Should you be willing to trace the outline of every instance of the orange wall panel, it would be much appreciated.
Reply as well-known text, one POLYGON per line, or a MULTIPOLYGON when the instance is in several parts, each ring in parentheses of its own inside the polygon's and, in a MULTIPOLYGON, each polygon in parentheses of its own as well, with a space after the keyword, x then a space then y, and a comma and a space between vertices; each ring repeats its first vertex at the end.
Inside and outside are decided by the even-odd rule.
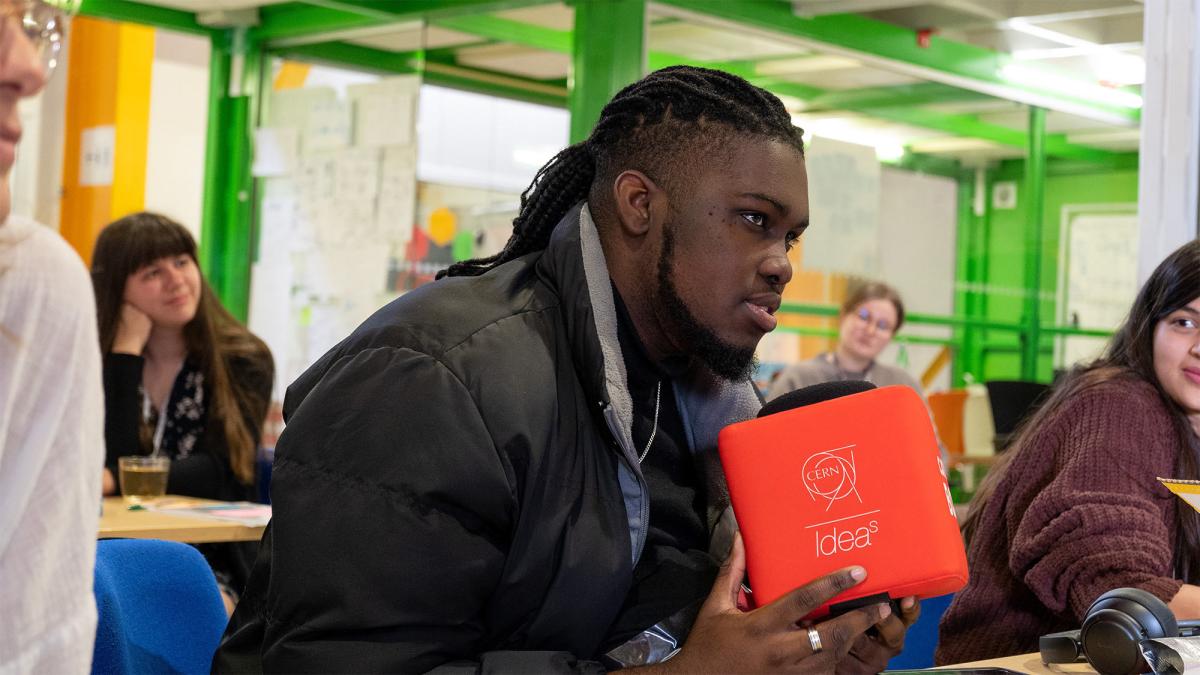
POLYGON ((70 62, 67 72, 67 107, 65 117, 60 232, 89 264, 94 241, 99 231, 119 213, 123 214, 140 209, 144 199, 146 152, 148 134, 150 71, 153 60, 154 31, 150 28, 78 16, 73 22, 69 33, 70 62), (102 126, 115 126, 112 185, 80 186, 82 136, 86 130, 102 126))

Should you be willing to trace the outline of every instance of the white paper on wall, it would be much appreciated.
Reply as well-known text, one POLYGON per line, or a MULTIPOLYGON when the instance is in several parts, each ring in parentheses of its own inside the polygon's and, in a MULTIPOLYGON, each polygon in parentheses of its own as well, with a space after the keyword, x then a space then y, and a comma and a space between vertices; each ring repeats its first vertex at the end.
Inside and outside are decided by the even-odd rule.
POLYGON ((281 307, 261 308, 251 316, 251 329, 271 335, 270 346, 284 354, 276 358, 283 382, 289 382, 395 294, 388 290, 388 261, 410 239, 415 213, 416 189, 415 113, 420 81, 413 75, 348 86, 342 99, 333 88, 315 87, 271 93, 266 124, 256 136, 256 172, 263 177, 259 216, 259 259, 253 275, 263 278, 251 301, 262 304, 287 290, 281 307), (267 323, 280 320, 287 309, 287 329, 277 335, 267 323), (296 149, 289 163, 288 148, 296 149))
POLYGON ((299 242, 294 241, 297 234, 295 230, 298 209, 295 197, 288 195, 265 195, 260 202, 258 261, 263 262, 281 260, 290 260, 290 254, 299 242))
MULTIPOLYGON (((1057 305, 1060 323, 1086 328, 1115 329, 1123 321, 1138 291, 1137 267, 1139 246, 1136 204, 1113 204, 1109 212, 1099 211, 1104 206, 1079 207, 1068 205, 1063 209, 1060 240, 1068 242, 1062 249, 1057 305)), ((1107 339, 1081 336, 1064 336, 1059 339, 1057 365, 1067 367, 1098 358, 1107 344, 1107 339)))
POLYGON ((846 143, 825 138, 815 138, 805 152, 809 186, 810 226, 804 235, 803 266, 808 269, 842 273, 874 278, 879 272, 880 165, 873 147, 846 143))
POLYGON ((363 148, 342 150, 335 159, 333 198, 339 202, 374 202, 379 186, 380 153, 377 149, 363 148))
POLYGON ((252 175, 256 177, 272 177, 285 176, 291 173, 297 165, 299 148, 299 131, 294 127, 262 127, 254 131, 254 159, 252 167, 252 175))
MULTIPOLYGON (((290 281, 292 277, 291 262, 285 257, 268 260, 260 260, 252 266, 249 324, 254 327, 254 333, 266 343, 276 364, 285 364, 291 361, 294 326, 291 313, 292 303, 290 281)), ((285 369, 276 368, 275 398, 279 399, 289 382, 285 369)))
POLYGON ((315 101, 308 112, 303 141, 303 149, 306 154, 326 150, 336 150, 350 146, 351 130, 351 112, 349 102, 337 99, 315 101))
POLYGON ((384 290, 387 272, 387 262, 390 252, 386 246, 381 246, 374 242, 364 243, 356 242, 352 244, 332 245, 322 248, 319 255, 308 256, 305 272, 304 285, 312 297, 348 299, 367 298, 373 301, 384 290))
POLYGON ((112 185, 114 169, 115 141, 115 127, 111 125, 87 128, 81 132, 79 182, 80 186, 105 186, 112 185))
POLYGON ((306 129, 309 112, 318 102, 337 100, 337 92, 331 87, 303 87, 305 88, 288 89, 270 92, 270 104, 267 108, 267 118, 265 126, 276 127, 291 127, 301 130, 306 129))
POLYGON ((415 147, 389 147, 384 150, 380 171, 377 205, 376 230, 380 237, 400 243, 406 243, 411 239, 415 218, 416 186, 416 169, 417 163, 415 147))
POLYGON ((295 193, 303 199, 316 201, 328 199, 332 199, 336 172, 336 163, 337 153, 323 152, 303 156, 294 178, 295 193))
POLYGON ((355 101, 355 144, 360 147, 378 147, 394 145, 408 145, 412 143, 413 118, 415 106, 413 94, 379 93, 370 93, 362 96, 355 101))

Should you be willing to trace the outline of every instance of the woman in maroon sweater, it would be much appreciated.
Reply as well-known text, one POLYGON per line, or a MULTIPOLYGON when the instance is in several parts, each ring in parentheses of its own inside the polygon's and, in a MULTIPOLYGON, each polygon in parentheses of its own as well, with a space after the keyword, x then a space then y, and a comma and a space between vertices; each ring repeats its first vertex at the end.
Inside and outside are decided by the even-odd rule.
POLYGON ((1116 587, 1140 587, 1165 601, 1179 618, 1200 618, 1200 564, 1200 514, 1184 507, 1155 477, 1200 478, 1200 246, 1200 239, 1184 245, 1160 264, 1140 292, 1124 325, 1117 331, 1103 358, 1071 375, 1022 429, 1013 447, 995 465, 977 495, 964 527, 971 578, 967 587, 957 595, 941 621, 937 663, 958 663, 1035 651, 1040 635, 1079 627, 1089 605, 1101 594, 1116 587))

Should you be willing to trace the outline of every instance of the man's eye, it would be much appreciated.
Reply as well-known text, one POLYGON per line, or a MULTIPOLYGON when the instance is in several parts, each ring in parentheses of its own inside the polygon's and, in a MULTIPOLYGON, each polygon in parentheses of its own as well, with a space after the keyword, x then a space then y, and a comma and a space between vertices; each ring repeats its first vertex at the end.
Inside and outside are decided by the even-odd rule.
POLYGON ((742 214, 742 217, 748 222, 757 227, 765 227, 766 223, 766 219, 763 214, 754 212, 747 212, 742 214))

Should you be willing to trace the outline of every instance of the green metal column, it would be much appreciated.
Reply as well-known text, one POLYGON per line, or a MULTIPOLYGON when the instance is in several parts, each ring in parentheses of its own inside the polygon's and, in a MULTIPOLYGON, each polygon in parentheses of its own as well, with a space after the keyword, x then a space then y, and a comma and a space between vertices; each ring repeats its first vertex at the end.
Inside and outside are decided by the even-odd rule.
POLYGON ((232 29, 213 36, 210 70, 209 115, 206 155, 203 212, 200 248, 201 264, 208 281, 226 308, 238 319, 245 321, 248 315, 250 268, 253 257, 253 181, 250 170, 252 152, 251 135, 260 90, 264 55, 260 45, 248 41, 245 29, 232 29))
MULTIPOLYGON (((974 189, 973 171, 963 168, 956 178, 958 190, 957 197, 957 216, 955 285, 953 315, 971 318, 970 312, 973 283, 970 260, 974 229, 973 199, 974 189)), ((952 363, 952 386, 959 387, 964 384, 964 374, 968 372, 977 377, 978 373, 974 371, 968 362, 970 353, 967 347, 970 336, 977 330, 968 326, 954 326, 952 333, 956 349, 952 363)))
MULTIPOLYGON (((955 314, 974 320, 988 319, 985 302, 987 282, 988 223, 990 204, 990 182, 988 169, 980 167, 961 171, 959 175, 959 220, 957 250, 956 282, 957 288, 955 314)), ((954 386, 966 384, 968 373, 975 382, 985 381, 986 377, 983 348, 986 329, 976 325, 967 325, 962 332, 954 362, 954 386)))
POLYGON ((576 0, 574 7, 573 67, 570 82, 569 106, 570 116, 570 143, 576 143, 587 138, 599 117, 601 110, 615 93, 644 74, 646 59, 646 0, 576 0))
POLYGON ((1041 273, 1043 246, 1043 218, 1046 172, 1045 143, 1045 109, 1031 106, 1029 110, 1027 151, 1025 161, 1025 199, 1026 215, 1024 284, 1026 296, 1022 322, 1025 327, 1022 344, 1021 367, 1022 380, 1034 381, 1037 376, 1037 364, 1040 342, 1040 317, 1041 273))
POLYGON ((219 260, 224 248, 221 211, 226 153, 224 148, 226 119, 225 114, 230 79, 231 57, 231 47, 226 33, 212 35, 211 45, 209 90, 201 232, 199 244, 200 261, 204 275, 219 297, 223 297, 223 280, 213 261, 219 260))

